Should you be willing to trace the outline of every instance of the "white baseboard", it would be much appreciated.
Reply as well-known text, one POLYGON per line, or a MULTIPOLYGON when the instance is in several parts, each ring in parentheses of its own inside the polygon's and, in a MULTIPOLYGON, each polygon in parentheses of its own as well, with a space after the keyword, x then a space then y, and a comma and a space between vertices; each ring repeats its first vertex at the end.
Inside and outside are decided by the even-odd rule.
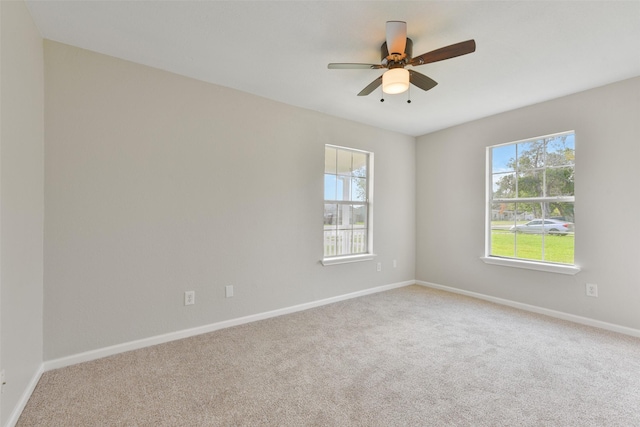
POLYGON ((360 291, 275 310, 219 322, 194 328, 174 332, 89 351, 44 362, 44 372, 121 353, 198 335, 230 327, 301 311, 349 299, 415 284, 414 280, 371 288, 360 291))
POLYGON ((640 330, 632 328, 600 321, 593 319, 575 315, 540 307, 482 294, 423 281, 416 280, 415 283, 419 285, 480 299, 515 308, 573 322, 580 324, 594 327, 640 338, 640 330))
POLYGON ((11 414, 7 420, 5 427, 14 427, 17 423, 20 416, 26 405, 37 385, 41 377, 44 372, 44 366, 40 365, 39 369, 35 373, 19 399, 11 414))

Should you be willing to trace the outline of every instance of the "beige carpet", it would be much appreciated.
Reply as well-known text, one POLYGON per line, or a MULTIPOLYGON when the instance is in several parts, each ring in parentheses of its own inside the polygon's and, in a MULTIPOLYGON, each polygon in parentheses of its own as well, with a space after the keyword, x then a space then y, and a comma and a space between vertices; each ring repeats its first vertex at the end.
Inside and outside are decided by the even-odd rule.
POLYGON ((131 352, 44 373, 17 425, 22 426, 503 426, 640 426, 640 339, 599 330, 418 286, 411 286, 131 352))

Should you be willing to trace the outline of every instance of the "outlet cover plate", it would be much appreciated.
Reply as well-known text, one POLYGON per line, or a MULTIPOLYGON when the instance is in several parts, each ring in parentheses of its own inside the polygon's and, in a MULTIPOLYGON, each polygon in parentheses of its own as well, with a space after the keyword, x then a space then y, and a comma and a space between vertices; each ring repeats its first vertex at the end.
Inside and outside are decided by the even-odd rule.
POLYGON ((184 305, 191 305, 195 304, 195 291, 186 291, 184 295, 184 305))

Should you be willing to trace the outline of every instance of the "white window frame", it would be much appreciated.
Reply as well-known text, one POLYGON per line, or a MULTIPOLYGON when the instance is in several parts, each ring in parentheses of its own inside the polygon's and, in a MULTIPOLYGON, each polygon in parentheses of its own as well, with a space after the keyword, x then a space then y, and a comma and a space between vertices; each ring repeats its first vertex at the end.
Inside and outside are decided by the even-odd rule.
MULTIPOLYGON (((325 256, 324 251, 324 220, 323 223, 323 257, 321 261, 322 265, 326 266, 340 264, 373 260, 377 255, 373 253, 373 187, 374 165, 374 153, 368 151, 330 144, 326 144, 325 148, 329 147, 341 150, 359 153, 366 154, 368 159, 366 181, 367 181, 366 198, 363 204, 366 205, 367 213, 367 225, 366 229, 367 237, 367 248, 365 253, 349 254, 330 256, 325 256)), ((327 202, 335 202, 338 204, 348 204, 351 202, 324 199, 324 178, 325 172, 323 169, 323 212, 324 206, 327 202)))
POLYGON ((523 198, 503 199, 493 199, 493 168, 492 149, 498 147, 518 144, 542 139, 546 139, 571 134, 575 135, 575 131, 567 131, 559 133, 524 139, 517 141, 493 145, 486 148, 486 205, 485 238, 485 255, 480 259, 486 263, 495 265, 528 269, 556 273, 574 275, 580 271, 580 267, 575 264, 568 264, 555 263, 547 261, 538 261, 512 257, 504 257, 491 255, 492 218, 492 207, 494 203, 502 201, 510 203, 565 202, 575 203, 575 196, 545 197, 523 198))

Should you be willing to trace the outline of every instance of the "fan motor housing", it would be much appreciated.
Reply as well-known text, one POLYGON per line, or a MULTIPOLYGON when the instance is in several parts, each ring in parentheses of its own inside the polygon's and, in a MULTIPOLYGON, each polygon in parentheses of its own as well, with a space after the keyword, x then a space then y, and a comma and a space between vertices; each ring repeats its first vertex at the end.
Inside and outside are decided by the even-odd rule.
MULTIPOLYGON (((406 41, 405 52, 406 56, 401 61, 406 64, 410 62, 412 58, 412 48, 413 44, 411 39, 407 37, 406 41)), ((381 61, 389 61, 389 54, 386 41, 381 46, 381 61)))

